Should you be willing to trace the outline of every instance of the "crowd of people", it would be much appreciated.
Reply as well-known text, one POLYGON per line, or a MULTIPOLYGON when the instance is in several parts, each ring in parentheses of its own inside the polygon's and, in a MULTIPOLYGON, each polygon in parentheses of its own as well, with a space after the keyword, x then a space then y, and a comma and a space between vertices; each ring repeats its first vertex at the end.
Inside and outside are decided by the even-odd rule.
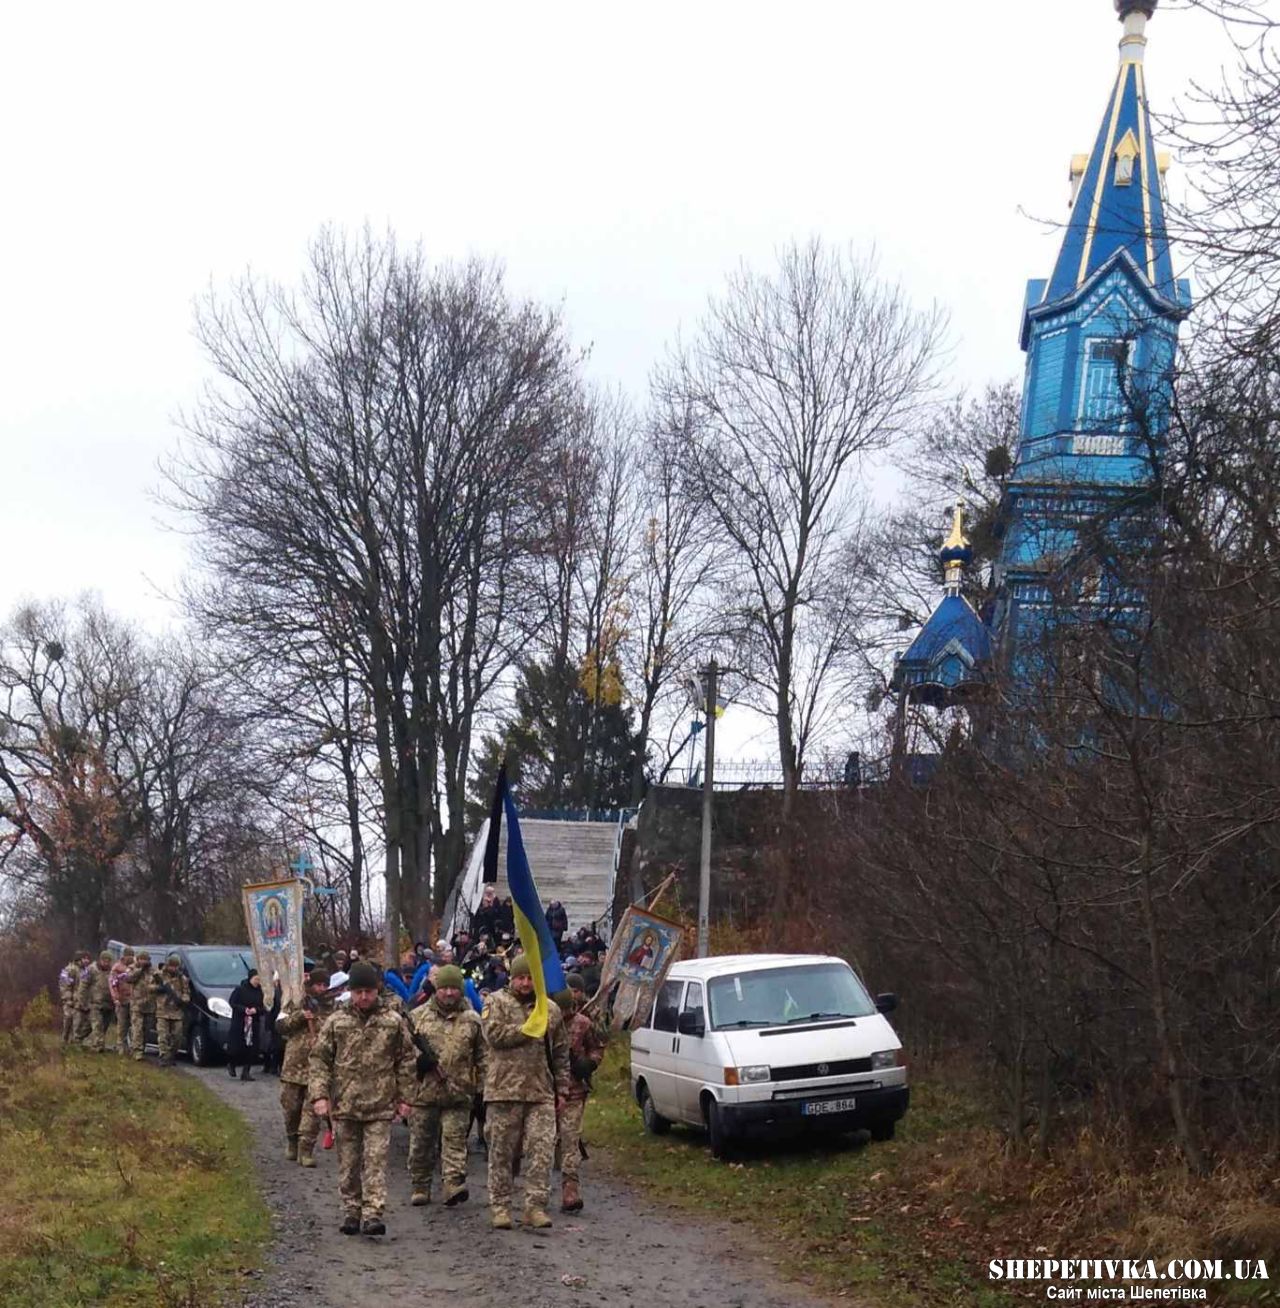
MULTIPOLYGON (((523 1180, 523 1222, 534 1230, 548 1227, 553 1166, 561 1172, 561 1211, 574 1213, 583 1207, 580 1179, 582 1114, 605 1047, 604 1025, 588 1003, 599 987, 603 942, 592 925, 570 934, 564 908, 554 900, 546 910, 548 932, 559 950, 567 986, 549 1007, 545 1033, 528 1033, 536 986, 515 934, 513 906, 487 886, 479 908, 451 939, 417 943, 394 967, 381 968, 355 950, 331 950, 304 975, 304 998, 282 1005, 278 980, 270 997, 255 970, 232 991, 227 1063, 229 1074, 247 1081, 256 1062, 280 1076, 286 1160, 315 1168, 317 1143, 336 1144, 343 1234, 384 1235, 388 1155, 393 1123, 402 1118, 408 1125, 412 1205, 429 1205, 438 1166, 444 1207, 467 1202, 468 1143, 474 1129, 487 1154, 490 1219, 495 1230, 511 1229, 515 1176, 523 1180)), ((60 973, 64 1040, 105 1052, 107 1028, 116 1025, 118 1052, 142 1059, 148 1018, 154 1014, 161 1064, 173 1064, 192 991, 176 953, 157 971, 145 951, 121 955, 78 953, 60 973)))
POLYGON ((149 951, 125 949, 118 959, 109 951, 100 952, 95 963, 90 951, 78 951, 59 973, 59 995, 63 1011, 62 1036, 64 1043, 81 1044, 92 1051, 105 1052, 108 1030, 116 1028, 115 1048, 120 1055, 143 1059, 148 1017, 154 1020, 160 1064, 172 1067, 182 1039, 187 1007, 191 999, 190 984, 177 953, 170 954, 159 968, 153 965, 149 951))

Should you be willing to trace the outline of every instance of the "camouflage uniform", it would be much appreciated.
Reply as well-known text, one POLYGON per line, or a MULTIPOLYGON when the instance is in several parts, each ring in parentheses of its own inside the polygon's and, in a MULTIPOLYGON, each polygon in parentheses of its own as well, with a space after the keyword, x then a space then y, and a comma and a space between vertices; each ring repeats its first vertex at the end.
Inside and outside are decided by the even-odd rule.
POLYGON ((109 977, 109 983, 113 998, 115 1020, 117 1029, 117 1049, 120 1055, 125 1056, 129 1051, 131 1025, 132 987, 127 977, 132 968, 133 958, 119 960, 112 968, 109 977))
POLYGON ((104 1052, 106 1029, 114 1018, 114 1002, 111 995, 110 984, 111 963, 104 967, 100 961, 87 968, 80 979, 78 997, 81 1010, 87 1012, 90 1032, 86 1047, 96 1052, 104 1052))
POLYGON ((503 1216, 509 1220, 516 1157, 523 1155, 525 1221, 545 1226, 556 1132, 556 1099, 568 1088, 568 1042, 563 1017, 557 1004, 550 1004, 545 1038, 528 1037, 521 1029, 534 1005, 533 994, 523 1001, 509 988, 489 995, 482 1020, 487 1047, 485 1090, 489 1197, 495 1225, 503 1216))
POLYGON ((276 1031, 286 1042, 280 1074, 281 1086, 281 1104, 284 1114, 287 1143, 287 1158, 296 1158, 303 1167, 313 1165, 314 1148, 320 1129, 320 1120, 315 1116, 307 1090, 310 1057, 320 1028, 334 1010, 334 1000, 327 995, 322 997, 309 996, 302 1004, 291 1001, 276 1019, 276 1031), (313 1016, 308 1022, 308 1010, 313 1016))
POLYGON ((435 996, 414 1011, 410 1019, 413 1030, 427 1041, 437 1059, 437 1066, 417 1082, 412 1100, 413 1110, 410 1121, 409 1170, 415 1195, 429 1196, 438 1153, 440 1157, 445 1203, 456 1202, 466 1189, 467 1145, 473 1099, 485 1081, 485 1043, 480 1019, 462 995, 453 1008, 445 1008, 435 996))
POLYGON ((414 1088, 416 1052, 406 1018, 384 1006, 380 998, 367 1013, 360 1013, 353 1001, 336 1009, 321 1027, 309 1059, 308 1102, 329 1097, 338 1150, 340 1193, 346 1218, 380 1222, 386 1203, 386 1175, 391 1127, 398 1103, 410 1100, 414 1088))
POLYGON ((63 1013, 62 1039, 64 1044, 75 1040, 77 1028, 77 991, 81 973, 78 957, 72 959, 61 971, 58 978, 59 996, 63 1013))
POLYGON ((166 966, 151 976, 151 991, 155 1006, 158 1051, 161 1064, 173 1065, 181 1039, 186 1015, 186 1007, 190 1000, 190 982, 180 965, 166 966))
POLYGON ((564 1181, 576 1184, 579 1180, 581 1156, 579 1147, 584 1111, 591 1088, 587 1080, 581 1075, 589 1066, 593 1072, 603 1058, 606 1046, 604 1039, 590 1015, 579 1010, 568 1021, 568 1033, 570 1077, 558 1118, 557 1163, 564 1181))
POLYGON ((132 992, 130 1004, 130 1045, 134 1061, 142 1061, 145 1052, 147 1018, 155 1014, 155 1000, 152 981, 153 975, 149 954, 145 960, 140 957, 127 975, 132 992))

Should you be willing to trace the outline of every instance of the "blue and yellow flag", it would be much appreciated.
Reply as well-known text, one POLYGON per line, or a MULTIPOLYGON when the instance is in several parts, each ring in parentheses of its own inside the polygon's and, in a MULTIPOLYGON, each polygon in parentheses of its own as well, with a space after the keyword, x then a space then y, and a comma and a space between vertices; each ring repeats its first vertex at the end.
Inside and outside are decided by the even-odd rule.
MULTIPOLYGON (((512 900, 518 937, 528 958, 536 995, 534 1007, 522 1030, 527 1035, 538 1039, 545 1035, 548 1019, 548 997, 565 989, 566 984, 559 954, 549 930, 525 850, 516 809, 511 796, 504 765, 499 772, 494 809, 500 796, 508 827, 507 850, 507 881, 512 900)), ((496 845, 494 825, 491 821, 490 840, 496 845)))

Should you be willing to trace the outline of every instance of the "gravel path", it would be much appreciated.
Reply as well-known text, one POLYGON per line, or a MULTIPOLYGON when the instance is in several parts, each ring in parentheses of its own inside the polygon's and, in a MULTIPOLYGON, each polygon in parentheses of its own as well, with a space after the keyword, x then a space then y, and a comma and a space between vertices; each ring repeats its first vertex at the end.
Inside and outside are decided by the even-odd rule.
POLYGON ((255 1162, 267 1202, 276 1218, 278 1235, 259 1285, 245 1298, 245 1308, 350 1308, 350 1304, 439 1301, 441 1296, 470 1308, 540 1308, 603 1304, 652 1308, 817 1308, 824 1303, 802 1288, 780 1282, 769 1268, 741 1250, 741 1238, 722 1225, 701 1223, 641 1201, 591 1162, 584 1167, 586 1211, 568 1217, 553 1210, 554 1227, 548 1232, 493 1232, 488 1225, 482 1152, 473 1151, 470 1162, 471 1202, 450 1210, 437 1203, 416 1210, 408 1205, 407 1130, 398 1124, 393 1131, 386 1238, 340 1236, 335 1152, 317 1150, 318 1168, 306 1170, 284 1160, 278 1079, 258 1077, 251 1083, 232 1082, 223 1067, 189 1071, 247 1117, 255 1131, 255 1162))

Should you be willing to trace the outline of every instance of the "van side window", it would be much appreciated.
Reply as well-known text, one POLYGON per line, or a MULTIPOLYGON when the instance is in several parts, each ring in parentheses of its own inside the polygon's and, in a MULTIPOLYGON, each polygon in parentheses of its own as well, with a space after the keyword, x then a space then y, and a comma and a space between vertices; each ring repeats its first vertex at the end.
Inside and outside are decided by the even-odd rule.
POLYGON ((661 988, 654 1007, 653 1029, 675 1033, 677 1029, 677 1015, 684 981, 666 981, 661 988))
POLYGON ((682 1013, 694 1014, 705 1021, 704 1014, 703 985, 699 982, 689 982, 682 1008, 682 1013))

